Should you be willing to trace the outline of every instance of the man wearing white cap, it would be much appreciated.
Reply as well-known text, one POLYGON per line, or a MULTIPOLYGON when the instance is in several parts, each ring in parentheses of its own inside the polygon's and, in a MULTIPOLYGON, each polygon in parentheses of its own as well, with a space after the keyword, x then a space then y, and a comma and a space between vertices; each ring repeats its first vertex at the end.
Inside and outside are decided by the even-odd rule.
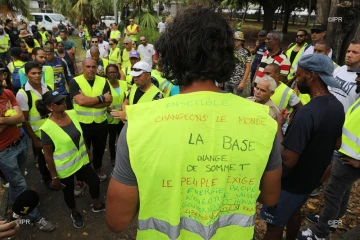
POLYGON ((140 61, 135 63, 130 73, 133 77, 134 83, 135 83, 130 90, 128 95, 122 106, 123 111, 119 111, 113 110, 111 113, 112 116, 119 118, 124 121, 126 121, 126 117, 125 106, 128 105, 132 105, 140 103, 148 102, 164 98, 163 97, 163 94, 156 86, 152 84, 151 79, 151 72, 152 70, 149 64, 144 61, 140 61))

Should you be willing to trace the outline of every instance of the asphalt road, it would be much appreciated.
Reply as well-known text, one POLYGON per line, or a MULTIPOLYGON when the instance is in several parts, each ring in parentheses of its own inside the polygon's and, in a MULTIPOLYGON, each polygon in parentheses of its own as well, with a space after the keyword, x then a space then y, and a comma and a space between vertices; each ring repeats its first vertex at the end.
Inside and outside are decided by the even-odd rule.
MULTIPOLYGON (((21 230, 14 239, 25 240, 31 239, 42 240, 86 239, 107 240, 111 239, 124 240, 135 239, 136 233, 136 219, 128 230, 122 233, 113 233, 107 226, 105 222, 105 212, 97 213, 93 213, 90 206, 92 202, 90 195, 87 188, 84 195, 76 200, 78 210, 82 212, 84 219, 85 226, 81 229, 77 229, 73 226, 71 217, 70 216, 71 212, 66 205, 64 200, 62 191, 52 191, 47 189, 41 180, 41 176, 38 169, 35 166, 35 161, 32 155, 32 150, 29 148, 29 156, 26 166, 28 173, 26 179, 28 187, 38 192, 40 196, 40 203, 39 210, 42 216, 56 225, 56 227, 54 231, 48 233, 42 232, 32 225, 22 225, 21 230)), ((106 149, 103 159, 103 169, 107 176, 111 175, 112 169, 108 150, 106 149)), ((101 198, 104 202, 105 200, 109 179, 105 182, 101 183, 100 187, 101 191, 101 198)))

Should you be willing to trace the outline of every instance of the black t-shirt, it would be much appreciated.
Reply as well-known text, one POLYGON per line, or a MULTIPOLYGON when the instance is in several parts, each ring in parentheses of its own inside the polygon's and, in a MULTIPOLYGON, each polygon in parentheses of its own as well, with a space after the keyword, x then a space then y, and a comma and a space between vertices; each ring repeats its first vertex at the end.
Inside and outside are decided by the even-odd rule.
POLYGON ((92 30, 89 31, 90 37, 96 37, 97 35, 98 32, 99 34, 99 30, 95 29, 95 30, 90 29, 92 30))
MULTIPOLYGON (((69 125, 65 126, 60 126, 63 130, 64 132, 68 134, 73 141, 76 147, 79 149, 80 136, 81 136, 80 132, 78 130, 75 126, 73 122, 72 121, 69 125)), ((45 132, 41 130, 41 141, 42 145, 53 145, 54 149, 55 147, 53 141, 45 132)))
POLYGON ((286 132, 282 145, 300 155, 298 161, 294 167, 282 176, 282 189, 289 192, 299 194, 310 194, 318 185, 323 174, 330 163, 335 147, 337 139, 341 137, 343 124, 345 118, 343 105, 332 95, 328 96, 323 96, 312 99, 309 103, 299 109, 295 114, 286 132))
MULTIPOLYGON (((145 92, 142 91, 138 88, 137 88, 134 96, 133 103, 134 104, 136 104, 139 100, 144 94, 145 92)), ((163 94, 160 92, 158 93, 157 93, 153 99, 153 101, 156 100, 161 99, 163 98, 163 94)), ((129 101, 130 97, 130 90, 129 90, 127 98, 129 101)))
POLYGON ((19 39, 18 36, 19 32, 17 28, 12 28, 11 30, 5 27, 4 29, 6 33, 7 34, 8 34, 10 39, 11 45, 11 47, 15 47, 16 46, 15 42, 19 39))
MULTIPOLYGON (((94 131, 107 127, 107 120, 103 121, 105 122, 99 123, 95 123, 95 122, 88 124, 80 123, 83 130, 96 130, 94 131)), ((70 94, 71 98, 72 98, 77 95, 80 94, 80 88, 77 82, 73 80, 73 81, 70 82, 69 87, 70 94)), ((110 92, 110 87, 108 82, 106 81, 104 88, 102 93, 105 94, 106 92, 110 92)), ((92 88, 93 86, 95 81, 87 81, 92 88)))
POLYGON ((292 51, 290 57, 290 59, 289 59, 292 64, 295 58, 298 53, 299 52, 292 51))

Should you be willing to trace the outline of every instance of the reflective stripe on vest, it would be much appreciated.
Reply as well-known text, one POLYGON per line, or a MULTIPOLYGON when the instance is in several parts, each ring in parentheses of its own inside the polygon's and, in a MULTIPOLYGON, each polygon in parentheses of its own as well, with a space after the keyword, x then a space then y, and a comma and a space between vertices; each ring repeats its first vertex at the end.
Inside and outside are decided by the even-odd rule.
MULTIPOLYGON (((74 98, 74 109, 78 115, 78 119, 80 123, 89 124, 94 122, 96 123, 100 123, 105 122, 107 118, 106 111, 107 107, 97 108, 81 106, 77 104, 74 98)), ((104 86, 105 88, 106 80, 102 77, 96 75, 93 86, 91 87, 88 82, 83 75, 81 75, 74 78, 78 85, 81 91, 85 96, 92 97, 96 97, 103 94, 104 86)))
MULTIPOLYGON (((54 160, 61 160, 69 156, 75 152, 79 150, 75 147, 76 148, 73 148, 67 152, 59 155, 54 154, 53 157, 54 160)), ((79 145, 79 149, 80 148, 85 144, 83 140, 79 145)))
MULTIPOLYGON (((150 88, 144 93, 138 101, 137 103, 151 102, 156 95, 157 94, 160 92, 161 92, 156 86, 152 84, 150 88)), ((129 99, 129 105, 133 105, 135 93, 136 93, 137 87, 135 83, 130 90, 129 99)))
POLYGON ((357 160, 360 160, 360 125, 358 124, 360 119, 360 99, 358 99, 348 110, 345 116, 345 122, 342 131, 342 142, 341 147, 338 151, 357 160))
POLYGON ((120 53, 120 49, 118 48, 113 49, 115 50, 111 49, 110 48, 110 53, 108 57, 109 59, 109 63, 114 64, 118 64, 120 61, 119 55, 120 53))
MULTIPOLYGON (((108 107, 111 109, 120 110, 121 112, 122 106, 122 105, 126 97, 127 89, 127 82, 122 80, 118 80, 118 83, 120 94, 116 91, 115 90, 111 84, 108 80, 109 84, 111 93, 111 95, 113 98, 113 100, 110 106, 108 107)), ((120 121, 120 119, 115 118, 108 113, 107 114, 107 118, 108 124, 118 124, 120 121)))
POLYGON ((280 108, 278 109, 287 109, 291 107, 287 105, 290 99, 291 93, 292 95, 293 90, 288 87, 288 86, 281 82, 280 81, 280 85, 275 89, 275 93, 271 96, 271 100, 280 108))
POLYGON ((204 226, 199 222, 190 218, 184 217, 181 218, 180 222, 177 226, 173 226, 169 223, 165 221, 158 219, 154 218, 150 218, 145 220, 138 220, 138 226, 139 230, 156 230, 165 234, 171 239, 178 239, 181 230, 186 230, 199 235, 204 239, 211 239, 219 228, 225 227, 233 225, 243 227, 250 227, 254 226, 255 215, 249 216, 241 214, 231 214, 233 215, 222 216, 217 219, 214 223, 208 226, 204 226))
POLYGON ((28 119, 30 121, 35 121, 40 120, 43 118, 40 116, 29 116, 28 119))
MULTIPOLYGON (((291 62, 291 67, 288 74, 287 79, 292 79, 294 77, 294 73, 295 69, 294 68, 297 64, 297 63, 305 48, 308 44, 306 42, 301 48, 296 55, 296 56, 292 63, 291 62)), ((297 45, 296 43, 295 45, 286 51, 286 55, 289 60, 291 56, 291 54, 293 50, 297 45)))
POLYGON ((62 171, 67 169, 75 164, 80 161, 83 156, 87 155, 87 151, 85 149, 82 153, 81 151, 81 155, 76 157, 75 159, 70 162, 69 162, 66 164, 61 166, 57 166, 56 169, 58 171, 62 171))
POLYGON ((66 112, 74 125, 76 129, 80 134, 79 143, 79 148, 74 142, 70 135, 54 122, 50 119, 46 120, 40 129, 46 133, 50 138, 54 144, 55 148, 54 147, 53 157, 56 171, 60 179, 66 178, 72 175, 78 171, 83 166, 89 163, 89 159, 83 137, 83 133, 79 122, 75 110, 68 110, 66 112))
POLYGON ((164 95, 164 97, 169 97, 170 95, 171 89, 173 85, 171 82, 161 76, 161 72, 160 71, 156 69, 151 72, 151 76, 156 78, 159 83, 159 87, 160 91, 162 91, 164 95))
MULTIPOLYGON (((127 27, 128 32, 131 33, 135 32, 135 31, 138 26, 139 25, 133 24, 133 26, 129 25, 127 27)), ((130 35, 129 38, 133 41, 137 41, 138 39, 138 37, 139 33, 135 34, 137 35, 130 35)))
POLYGON ((275 120, 270 117, 268 106, 252 103, 229 93, 203 92, 194 92, 187 94, 181 94, 156 101, 127 106, 126 111, 129 123, 126 135, 129 148, 130 164, 137 178, 140 203, 137 239, 207 239, 222 240, 229 236, 233 239, 252 239, 254 232, 254 217, 256 213, 256 201, 260 193, 259 187, 272 147, 277 128, 275 120), (172 132, 172 138, 162 138, 158 132, 172 132), (217 116, 222 116, 226 122, 216 122, 217 116), (187 171, 188 165, 194 166, 196 171, 187 171), (251 147, 246 146, 245 142, 251 142, 251 147), (232 129, 225 126, 237 126, 232 129), (244 169, 238 166, 247 165, 244 169), (254 120, 260 123, 250 123, 254 120), (152 156, 150 162, 148 156, 152 156), (235 108, 240 110, 235 112, 235 108))

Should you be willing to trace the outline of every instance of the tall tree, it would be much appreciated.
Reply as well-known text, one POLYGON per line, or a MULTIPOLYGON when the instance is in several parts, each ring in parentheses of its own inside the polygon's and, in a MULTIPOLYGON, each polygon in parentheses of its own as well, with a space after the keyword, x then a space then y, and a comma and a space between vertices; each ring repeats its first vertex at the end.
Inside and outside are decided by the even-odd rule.
POLYGON ((274 14, 276 10, 281 4, 281 0, 257 0, 258 3, 262 6, 264 11, 263 28, 264 30, 269 31, 273 29, 273 26, 274 14))
POLYGON ((283 7, 284 13, 283 26, 282 31, 283 33, 287 33, 288 31, 288 24, 291 14, 291 12, 293 12, 297 6, 300 0, 283 0, 283 7))
POLYGON ((8 13, 21 12, 23 16, 29 17, 28 16, 30 15, 29 8, 29 4, 30 0, 0 0, 0 5, 2 9, 3 7, 3 12, 7 14, 8 13))
POLYGON ((345 55, 350 42, 354 38, 360 38, 360 2, 355 0, 351 1, 335 0, 331 0, 330 11, 328 15, 324 17, 328 23, 327 32, 327 37, 330 41, 332 46, 334 60, 341 65, 343 65, 345 60, 345 55), (328 17, 337 17, 338 19, 332 21, 328 21, 328 17), (343 18, 340 20, 339 18, 343 18))

